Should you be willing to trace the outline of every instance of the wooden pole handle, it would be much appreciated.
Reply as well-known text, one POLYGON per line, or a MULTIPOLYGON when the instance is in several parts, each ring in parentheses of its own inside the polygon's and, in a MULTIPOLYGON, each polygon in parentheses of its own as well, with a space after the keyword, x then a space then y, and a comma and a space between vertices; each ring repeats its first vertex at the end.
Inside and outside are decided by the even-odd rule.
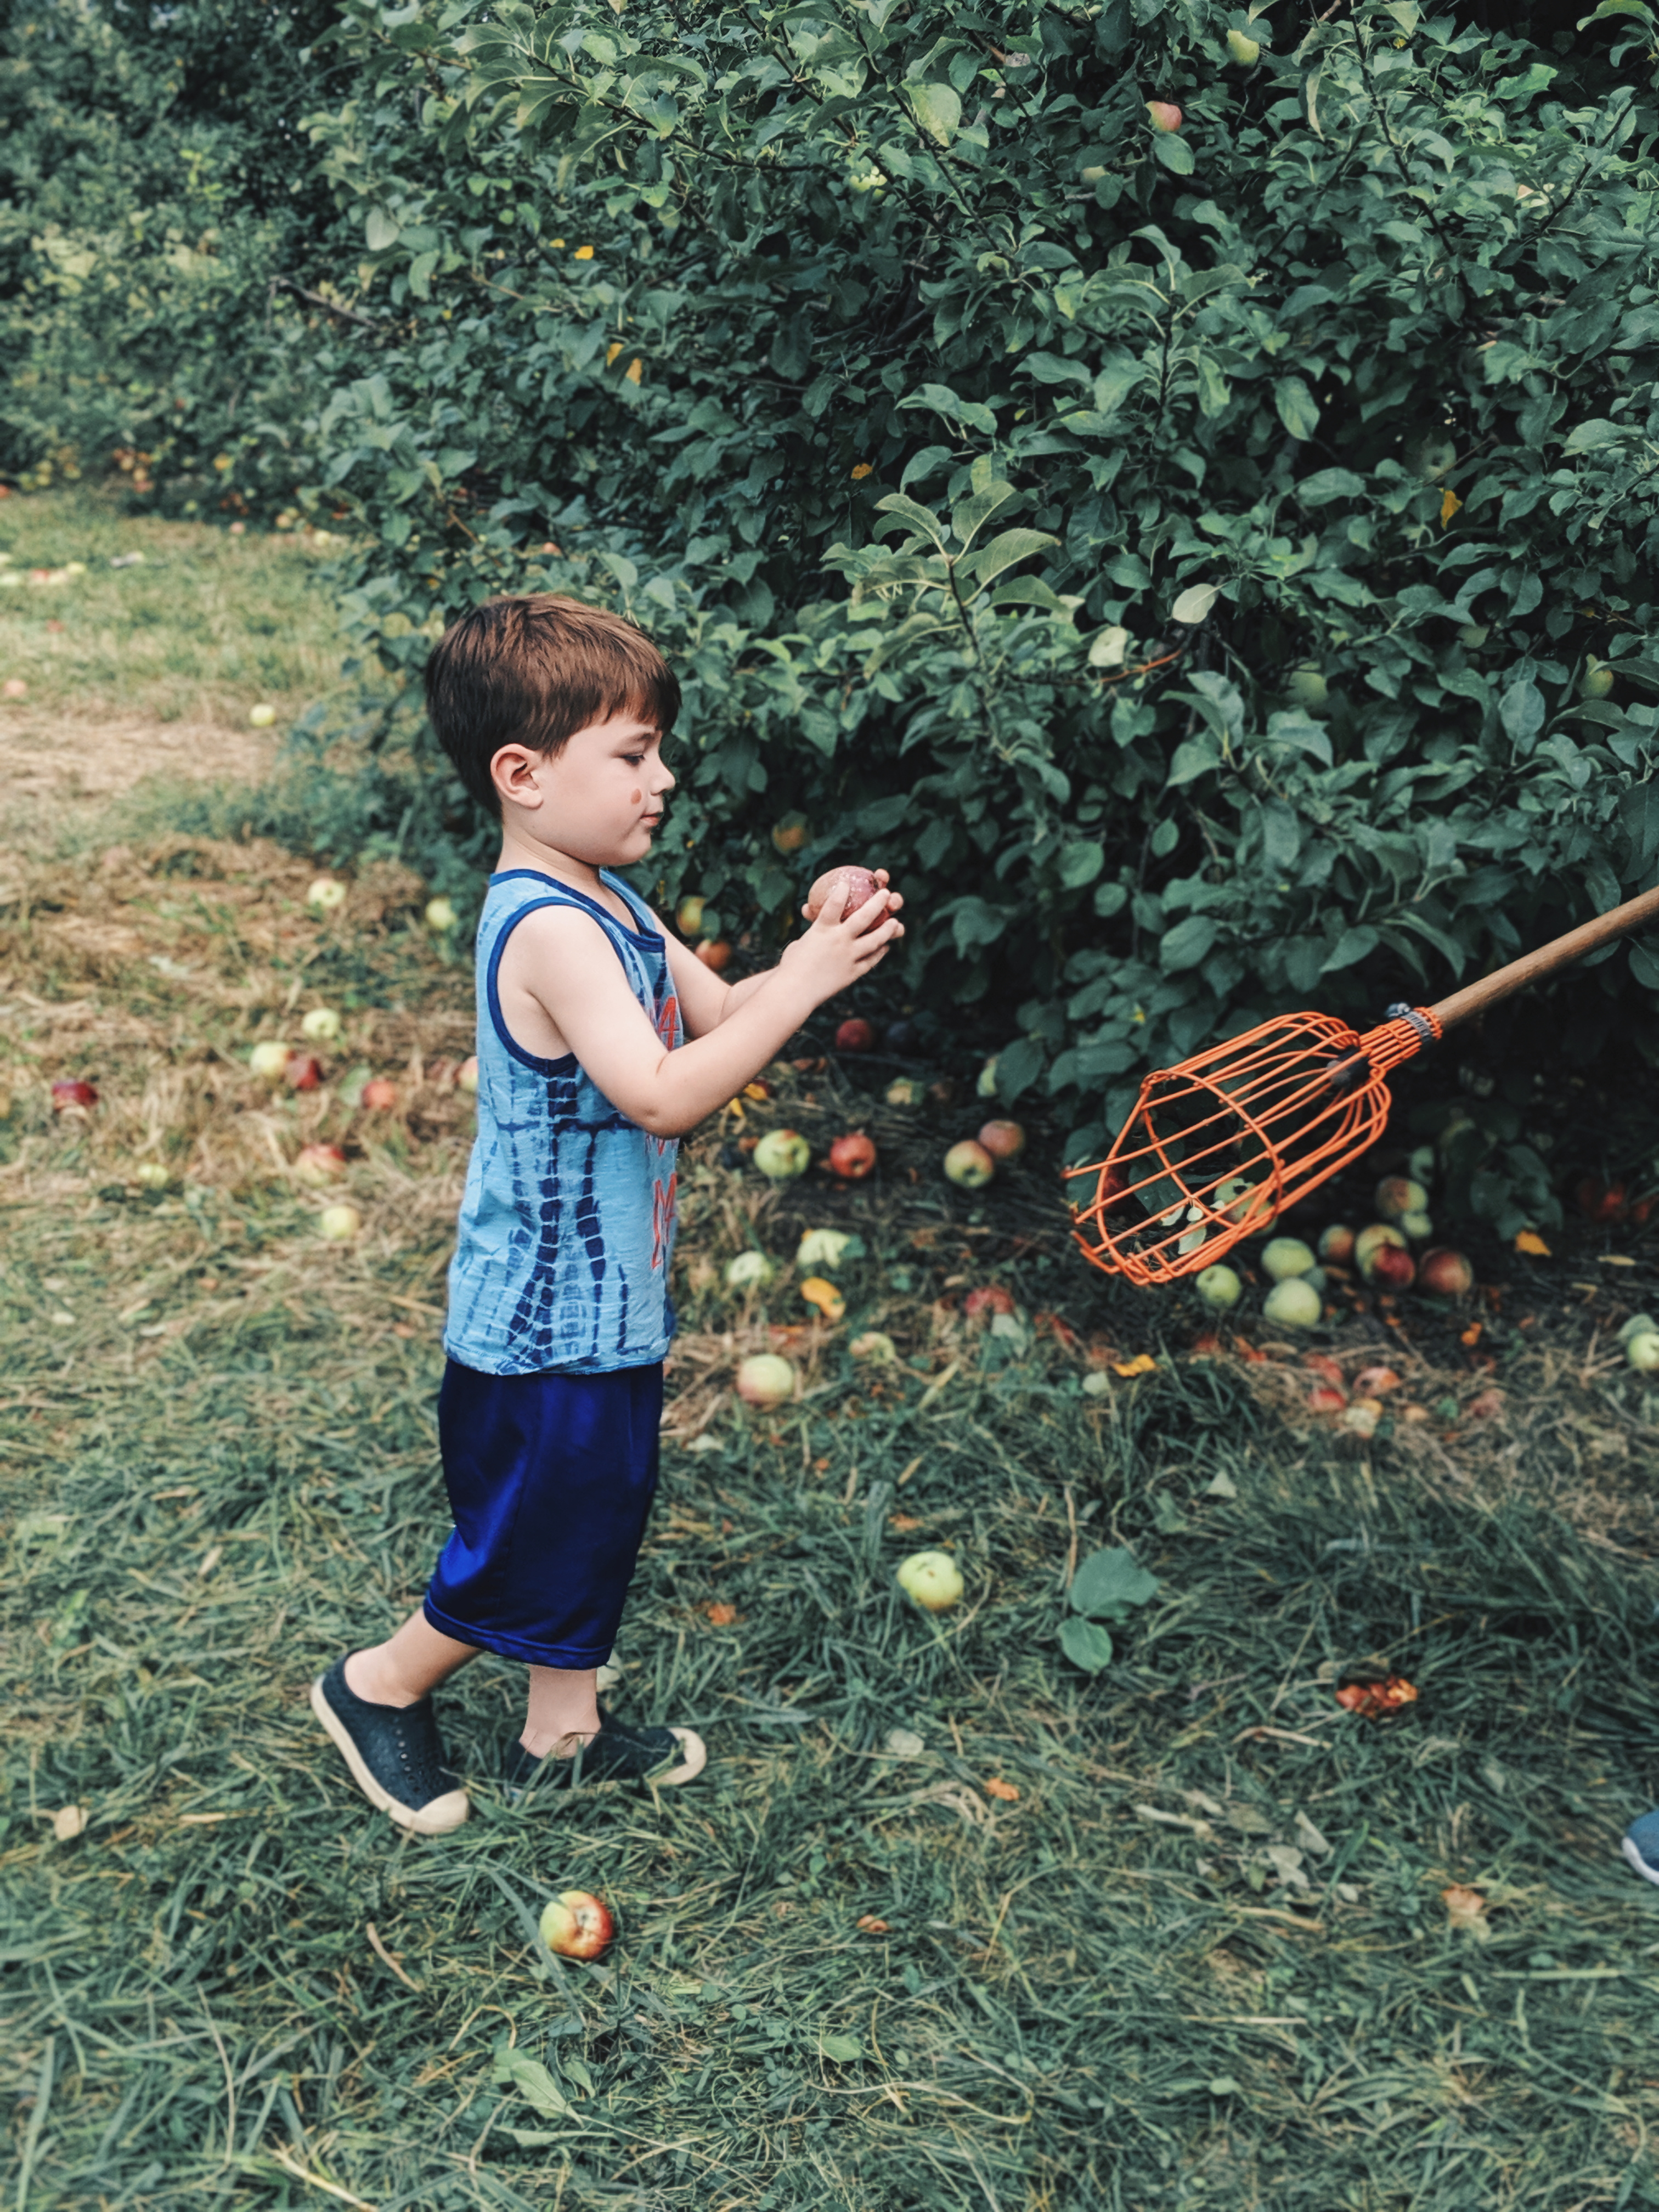
POLYGON ((1452 994, 1429 1010, 1444 1030, 1480 1013, 1524 988, 1571 964, 1600 946, 1650 921, 1659 921, 1659 888, 1656 888, 1607 912, 1561 937, 1452 994))

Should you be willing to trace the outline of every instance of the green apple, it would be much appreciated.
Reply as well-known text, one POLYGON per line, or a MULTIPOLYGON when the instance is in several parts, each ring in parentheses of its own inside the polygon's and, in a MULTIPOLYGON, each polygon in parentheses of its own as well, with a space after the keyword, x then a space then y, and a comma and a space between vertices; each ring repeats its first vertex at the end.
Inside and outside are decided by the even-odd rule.
POLYGON ((249 1060, 250 1071, 261 1080, 275 1085, 283 1079, 294 1048, 285 1042, 265 1041, 255 1045, 251 1051, 249 1060))
POLYGON ((1328 686, 1323 672, 1313 664, 1303 664, 1291 671, 1286 687, 1290 696, 1310 714, 1316 714, 1327 707, 1328 697, 1328 686))
POLYGON ((1599 699, 1607 697, 1613 689, 1615 679, 1614 671, 1592 657, 1589 658, 1578 685, 1579 695, 1585 699, 1599 699))
POLYGON ((1243 1282, 1233 1268, 1223 1263, 1217 1263, 1206 1269, 1197 1277, 1194 1286, 1200 1298, 1206 1306, 1218 1312, 1230 1310, 1238 1304, 1243 1293, 1243 1282))
POLYGON ((149 1189, 161 1189, 167 1187, 171 1179, 167 1169, 160 1162, 147 1161, 140 1163, 135 1171, 135 1176, 141 1187, 149 1189))
POLYGON ((340 1036, 342 1024, 339 1014, 331 1007, 319 1006, 312 1009, 303 1017, 301 1026, 304 1036, 312 1042, 332 1042, 340 1036))
POLYGON ((1415 1241, 1424 1241, 1433 1234, 1433 1220, 1425 1210, 1413 1209, 1398 1217, 1398 1225, 1407 1237, 1415 1241))
POLYGON ((896 1569, 896 1579, 901 1589, 916 1603, 933 1613, 949 1610, 959 1602, 965 1587, 957 1563, 948 1553, 927 1549, 908 1556, 896 1569))
POLYGON ((249 714, 249 723, 255 727, 268 727, 274 724, 276 719, 276 710, 274 706, 265 703, 260 703, 252 707, 249 714))
POLYGON ((343 905, 347 896, 347 886, 336 878, 324 875, 313 880, 307 889, 307 905, 318 911, 325 913, 334 911, 343 905))
POLYGON ((1626 1354, 1629 1365, 1635 1370, 1646 1373, 1659 1371, 1659 1331, 1650 1331, 1632 1336, 1626 1346, 1626 1354))
POLYGON ((775 1354, 763 1353, 749 1356, 738 1367, 736 1382, 738 1395, 746 1404, 763 1410, 773 1408, 793 1398, 796 1382, 795 1371, 788 1361, 775 1354))
POLYGON ((702 896, 688 896, 681 900, 676 911, 676 925, 683 937, 694 939, 701 934, 707 902, 702 896))
POLYGON ((756 1169, 770 1181, 783 1182, 796 1179, 806 1172, 811 1164, 811 1146, 806 1139, 791 1129, 772 1130, 761 1139, 752 1157, 756 1169))
POLYGON ((1425 1212, 1428 1204, 1428 1193, 1422 1185, 1406 1176, 1393 1176, 1382 1178, 1375 1189, 1374 1202, 1377 1214, 1382 1221, 1400 1221, 1406 1214, 1425 1212))
POLYGON ((1243 66, 1254 65, 1260 58, 1260 42, 1237 28, 1230 28, 1226 34, 1226 46, 1230 58, 1243 66))
POLYGON ((975 1096, 981 1098, 994 1098, 997 1094, 997 1058, 994 1056, 985 1062, 975 1081, 975 1096))
POLYGON ((953 1146, 946 1153, 943 1165, 945 1176, 954 1184, 965 1188, 978 1188, 988 1182, 995 1173, 995 1162, 984 1147, 973 1139, 968 1139, 953 1146))
POLYGON ((428 901, 424 910, 425 927, 435 934, 445 934, 456 927, 457 915, 452 901, 447 896, 438 896, 428 901))
POLYGON ((1276 1237, 1267 1244, 1261 1255, 1261 1264, 1264 1271, 1275 1283, 1308 1273, 1317 1263, 1314 1250, 1298 1238, 1276 1237))
POLYGON ((325 1207, 318 1218, 320 1234, 327 1241, 349 1241, 356 1237, 362 1227, 362 1218, 356 1208, 345 1202, 325 1207))
POLYGON ((478 1088, 478 1064, 476 1055, 471 1055, 461 1063, 456 1076, 457 1087, 464 1093, 475 1096, 478 1088))
POLYGON ((727 1289, 740 1292, 767 1287, 775 1279, 775 1269, 770 1258, 764 1252, 750 1249, 738 1254, 728 1263, 725 1272, 725 1280, 727 1289))
POLYGON ((1294 1328, 1309 1328, 1317 1326, 1322 1316, 1322 1302, 1319 1292, 1304 1277, 1291 1276, 1276 1284, 1263 1304, 1264 1318, 1276 1326, 1294 1328))

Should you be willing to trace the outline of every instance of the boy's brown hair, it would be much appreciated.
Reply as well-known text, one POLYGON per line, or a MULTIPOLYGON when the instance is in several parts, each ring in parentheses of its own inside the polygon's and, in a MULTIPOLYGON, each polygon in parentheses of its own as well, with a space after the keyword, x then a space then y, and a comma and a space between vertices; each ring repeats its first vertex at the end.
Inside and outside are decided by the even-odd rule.
POLYGON ((493 599, 459 619, 444 635, 428 659, 423 675, 428 710, 440 742, 470 793, 495 816, 501 810, 490 775, 490 761, 501 747, 514 742, 550 757, 557 754, 578 730, 629 712, 667 737, 682 703, 679 683, 656 647, 633 623, 605 609, 559 594, 535 593, 493 599))

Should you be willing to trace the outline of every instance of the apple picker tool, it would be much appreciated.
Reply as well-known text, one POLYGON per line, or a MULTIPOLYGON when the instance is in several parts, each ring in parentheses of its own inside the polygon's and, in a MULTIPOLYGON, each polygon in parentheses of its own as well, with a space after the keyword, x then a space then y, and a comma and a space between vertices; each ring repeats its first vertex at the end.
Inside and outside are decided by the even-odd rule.
POLYGON ((1458 1024, 1646 922, 1659 921, 1659 888, 1627 902, 1428 1008, 1393 1006, 1381 1024, 1361 1035, 1337 1018, 1313 1012, 1283 1015, 1145 1080, 1134 1111, 1103 1160, 1070 1170, 1077 1240, 1091 1263, 1143 1286, 1172 1281, 1208 1267, 1365 1152, 1382 1133, 1389 1109, 1389 1073, 1458 1024))

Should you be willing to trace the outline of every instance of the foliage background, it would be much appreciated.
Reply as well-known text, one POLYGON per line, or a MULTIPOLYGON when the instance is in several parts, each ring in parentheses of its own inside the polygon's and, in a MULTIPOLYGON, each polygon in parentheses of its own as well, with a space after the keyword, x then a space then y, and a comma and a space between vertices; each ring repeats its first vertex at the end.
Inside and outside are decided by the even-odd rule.
MULTIPOLYGON (((309 22, 266 13, 258 35, 289 71, 277 101, 200 90, 137 132, 173 48, 125 26, 130 111, 98 74, 122 17, 72 32, 79 106, 55 128, 137 206, 163 204, 136 152, 211 145, 227 210, 211 277, 153 253, 147 329, 179 333, 174 365, 94 390, 64 366, 76 345, 106 356, 128 308, 30 215, 33 372, 78 437, 199 375, 211 434, 165 451, 188 497, 222 460, 220 496, 262 512, 291 499, 349 537, 337 578, 383 750, 422 782, 418 859, 447 888, 470 885, 486 839, 418 726, 410 680, 443 623, 488 593, 545 584, 615 596, 677 656, 690 680, 673 836, 652 889, 706 894, 715 921, 763 957, 824 858, 868 853, 904 881, 912 923, 901 988, 927 1029, 996 1046, 1004 1099, 1054 1098, 1080 1153, 1115 1125, 1140 1071, 1287 1005, 1316 1002, 1367 1020, 1395 997, 1426 998, 1654 880, 1659 857, 1652 625, 1656 167, 1652 17, 1634 0, 1585 16, 1385 3, 1239 10, 1198 0, 973 9, 872 0, 744 8, 348 2, 309 22), (282 257, 325 307, 271 313, 269 279, 282 257), (805 849, 781 858, 769 832, 790 811, 811 824, 805 849), (1149 99, 1181 106, 1178 134, 1152 127, 1149 99)), ((1510 1096, 1478 1105, 1469 1188, 1500 1226, 1548 1218, 1555 1201, 1524 1121, 1528 1072, 1547 1051, 1659 1054, 1653 945, 1616 950, 1542 1017, 1529 1001, 1510 1096)), ((9 436, 40 443, 50 410, 13 390, 9 436)), ((207 183, 179 188, 182 240, 207 183)), ((42 165, 17 205, 49 205, 42 165)))

